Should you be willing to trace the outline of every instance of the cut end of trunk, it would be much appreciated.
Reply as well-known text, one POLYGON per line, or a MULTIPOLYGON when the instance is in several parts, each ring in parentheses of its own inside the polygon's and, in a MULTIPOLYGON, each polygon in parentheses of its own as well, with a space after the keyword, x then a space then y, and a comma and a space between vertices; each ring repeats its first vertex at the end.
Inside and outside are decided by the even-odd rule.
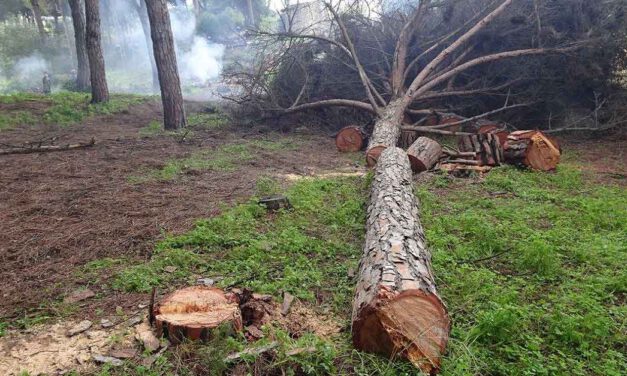
POLYGON ((361 150, 365 147, 366 143, 366 138, 360 127, 356 126, 347 126, 340 130, 337 135, 335 140, 337 148, 340 152, 356 152, 361 150))
POLYGON ((436 141, 426 137, 420 137, 408 148, 407 153, 410 163, 412 171, 418 173, 426 171, 434 167, 442 155, 442 146, 436 141))
POLYGON ((517 131, 511 133, 507 140, 505 155, 510 162, 524 165, 532 169, 540 171, 550 171, 555 169, 560 161, 561 151, 555 140, 546 136, 543 132, 537 131, 517 131))
POLYGON ((366 152, 366 162, 368 167, 373 167, 376 165, 379 158, 381 154, 386 148, 385 146, 375 146, 371 148, 366 152))
POLYGON ((363 309, 358 319, 354 321, 352 330, 354 345, 361 350, 383 354, 392 357, 405 357, 424 372, 430 374, 436 372, 440 366, 440 360, 445 350, 449 337, 450 321, 443 303, 437 296, 427 294, 421 290, 407 290, 402 293, 390 298, 386 293, 380 294, 380 298, 372 305, 363 309))
POLYGON ((212 330, 224 324, 230 325, 234 331, 242 330, 242 319, 236 296, 226 294, 220 289, 203 286, 194 286, 176 291, 164 298, 162 302, 155 308, 154 316, 158 334, 166 336, 172 343, 180 343, 183 339, 200 340, 205 340, 209 338, 212 330))

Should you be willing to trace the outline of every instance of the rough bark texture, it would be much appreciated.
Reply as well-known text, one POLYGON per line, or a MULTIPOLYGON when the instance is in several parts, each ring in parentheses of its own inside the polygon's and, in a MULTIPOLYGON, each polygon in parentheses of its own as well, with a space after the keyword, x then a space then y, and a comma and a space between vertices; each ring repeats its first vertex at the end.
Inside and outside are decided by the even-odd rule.
POLYGON ((480 163, 477 165, 498 166, 504 161, 503 150, 499 138, 494 134, 488 133, 486 134, 480 134, 465 136, 461 136, 459 142, 459 148, 461 152, 475 152, 476 156, 475 160, 480 163))
POLYGON ((30 0, 31 6, 33 11, 33 15, 35 19, 40 37, 42 43, 45 42, 46 34, 45 29, 42 18, 41 10, 39 2, 39 0, 30 0))
POLYGON ((424 233, 419 220, 418 204, 413 192, 412 176, 407 154, 401 149, 389 146, 380 156, 372 186, 366 227, 367 233, 353 308, 352 323, 353 345, 362 350, 407 358, 424 372, 430 373, 437 370, 449 336, 450 321, 445 307, 437 292, 431 267, 431 256, 426 247, 424 233))
POLYGON ((348 126, 343 128, 337 133, 335 141, 337 149, 341 152, 356 152, 361 150, 365 147, 367 140, 367 136, 361 127, 357 126, 348 126))
POLYGON ((85 20, 82 6, 80 0, 68 0, 70 6, 74 31, 77 62, 77 89, 81 91, 87 91, 90 86, 90 79, 89 60, 86 45, 85 20))
POLYGON ((381 114, 375 125, 366 153, 366 162, 369 167, 373 167, 376 163, 382 151, 388 147, 395 146, 400 135, 400 127, 407 104, 402 98, 391 102, 385 108, 381 110, 381 114))
POLYGON ((242 318, 236 296, 232 294, 225 294, 222 290, 204 286, 193 286, 176 291, 164 298, 162 302, 155 307, 153 313, 158 334, 166 337, 173 343, 178 343, 185 339, 198 340, 206 340, 210 338, 212 330, 224 324, 231 325, 234 331, 242 331, 242 318))
POLYGON ((561 154, 559 147, 556 142, 539 131, 517 131, 510 134, 507 141, 504 154, 505 158, 509 163, 523 165, 535 170, 544 171, 550 171, 555 169, 559 163, 561 154))
POLYGON ((159 83, 158 72, 155 61, 152 41, 151 36, 150 23, 148 17, 145 0, 139 0, 138 6, 136 8, 141 24, 145 39, 150 62, 151 66, 152 76, 152 88, 153 92, 157 92, 159 89, 159 83))
POLYGON ((429 170, 436 164, 442 155, 442 146, 436 141, 426 137, 420 137, 408 148, 407 152, 412 170, 417 173, 429 170))
POLYGON ((92 103, 100 103, 109 101, 109 93, 106 79, 105 66, 101 43, 99 0, 85 0, 86 30, 86 46, 89 62, 91 82, 92 99, 92 103))
POLYGON ((166 0, 152 0, 146 2, 151 29, 151 34, 155 59, 158 72, 162 100, 164 111, 164 123, 165 129, 174 130, 182 128, 186 126, 186 119, 175 50, 169 15, 166 0))

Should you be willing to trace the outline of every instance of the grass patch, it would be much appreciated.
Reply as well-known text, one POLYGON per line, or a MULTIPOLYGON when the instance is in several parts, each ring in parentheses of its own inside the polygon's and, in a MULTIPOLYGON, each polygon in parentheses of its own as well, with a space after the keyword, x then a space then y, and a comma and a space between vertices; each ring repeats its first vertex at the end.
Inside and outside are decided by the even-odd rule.
MULTIPOLYGON (((592 185, 572 163, 566 163, 554 174, 529 172, 510 168, 495 169, 480 184, 470 184, 465 180, 439 176, 416 188, 422 205, 421 217, 433 256, 433 265, 440 292, 447 303, 453 322, 451 338, 442 371, 443 375, 483 374, 488 375, 622 375, 627 367, 625 355, 627 312, 624 302, 627 289, 627 277, 624 272, 627 238, 627 192, 621 187, 592 185)), ((356 267, 361 253, 368 181, 362 178, 317 179, 308 179, 297 182, 286 192, 296 209, 270 216, 253 201, 228 210, 218 217, 201 221, 188 233, 167 238, 158 245, 150 262, 125 269, 114 276, 114 288, 126 291, 149 291, 152 286, 168 286, 190 282, 198 276, 215 277, 222 287, 234 284, 277 296, 285 290, 306 301, 330 309, 348 325, 354 284, 347 276, 347 269, 356 267), (174 273, 164 272, 165 266, 177 266, 174 273)), ((308 334, 303 341, 312 341, 314 350, 302 357, 277 357, 263 367, 268 373, 390 375, 418 374, 407 364, 353 351, 347 332, 331 339, 322 339, 308 334)), ((275 328, 266 328, 268 335, 287 349, 296 341, 275 328)), ((260 194, 277 190, 273 182, 263 180, 257 183, 260 194)), ((241 337, 219 348, 248 346, 241 337)), ((251 370, 259 366, 260 358, 245 361, 251 370)), ((198 352, 210 351, 207 346, 195 345, 198 352)), ((177 360, 174 356, 163 362, 171 365, 177 360)))
POLYGON ((90 104, 90 95, 85 93, 69 92, 60 92, 49 95, 45 95, 29 93, 20 93, 8 95, 0 95, 0 104, 18 104, 24 102, 38 102, 43 104, 41 112, 11 111, 0 116, 0 130, 22 125, 28 125, 45 124, 63 126, 78 124, 90 116, 114 114, 126 111, 132 106, 145 102, 149 97, 126 94, 112 94, 109 102, 102 104, 90 104))
POLYGON ((164 166, 160 168, 142 171, 141 175, 134 175, 129 178, 131 182, 139 183, 156 180, 172 180, 189 171, 212 170, 226 172, 233 172, 242 164, 255 160, 257 153, 263 151, 274 151, 297 147, 297 142, 289 140, 272 141, 268 140, 253 140, 245 142, 225 145, 209 150, 205 150, 194 153, 186 158, 168 160, 164 166))
POLYGON ((216 129, 221 128, 227 126, 230 122, 230 120, 226 114, 220 112, 210 113, 204 113, 200 112, 198 113, 194 113, 189 115, 187 119, 188 123, 188 127, 198 129, 216 129))

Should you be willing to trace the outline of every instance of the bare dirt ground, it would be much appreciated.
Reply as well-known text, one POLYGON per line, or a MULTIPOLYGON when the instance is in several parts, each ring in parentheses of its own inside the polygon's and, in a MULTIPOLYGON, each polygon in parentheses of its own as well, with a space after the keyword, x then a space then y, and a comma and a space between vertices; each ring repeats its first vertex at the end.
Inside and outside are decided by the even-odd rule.
MULTIPOLYGON (((186 157, 192 153, 247 139, 276 139, 284 136, 234 129, 225 129, 195 132, 188 142, 180 143, 172 136, 141 137, 140 129, 161 116, 158 103, 146 103, 121 114, 90 118, 83 124, 66 128, 40 127, 20 128, 2 132, 0 138, 3 144, 18 144, 58 136, 60 144, 97 139, 93 148, 52 153, 0 156, 0 279, 1 283, 0 320, 9 321, 41 309, 44 313, 52 302, 57 302, 84 282, 76 274, 76 270, 90 261, 107 257, 125 257, 131 260, 144 260, 149 257, 153 245, 165 233, 175 233, 188 230, 196 219, 217 215, 220 205, 246 199, 253 195, 257 178, 266 175, 309 175, 318 171, 339 171, 354 168, 351 159, 336 152, 332 139, 322 135, 308 135, 297 150, 283 150, 268 152, 240 165, 232 172, 200 170, 171 181, 149 181, 138 184, 130 181, 129 177, 147 168, 160 168, 169 159, 186 157)), ((118 306, 136 306, 139 296, 108 292, 98 303, 100 309, 111 310, 118 306)), ((88 305, 76 314, 89 316, 93 311, 88 305)))

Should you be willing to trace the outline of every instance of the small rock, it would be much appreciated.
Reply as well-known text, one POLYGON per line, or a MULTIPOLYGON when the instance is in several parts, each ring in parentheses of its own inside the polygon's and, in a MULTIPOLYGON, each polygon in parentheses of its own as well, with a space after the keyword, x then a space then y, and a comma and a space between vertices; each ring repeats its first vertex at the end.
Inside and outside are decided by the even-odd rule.
POLYGON ((287 292, 284 293, 283 301, 281 309, 281 314, 284 316, 288 314, 291 306, 294 300, 294 296, 287 292))
POLYGON ((213 279, 209 278, 200 278, 196 281, 198 285, 211 286, 213 286, 215 282, 213 279))
POLYGON ((165 268, 164 266, 164 271, 170 273, 174 273, 177 269, 177 267, 175 266, 166 266, 165 268))
POLYGON ((126 348, 122 349, 114 349, 110 351, 109 352, 109 356, 112 357, 122 359, 127 359, 134 358, 137 354, 137 350, 134 348, 126 348))
POLYGON ((143 318, 139 316, 134 316, 136 317, 133 317, 127 321, 127 326, 131 327, 141 323, 143 320, 143 318))
POLYGON ((71 337, 83 332, 87 330, 92 326, 92 322, 88 320, 84 320, 72 328, 67 332, 67 336, 71 337))
POLYGON ((136 327, 136 336, 137 340, 143 344, 144 348, 152 352, 156 351, 160 346, 160 342, 158 338, 154 334, 151 329, 149 325, 144 322, 136 327))
POLYGON ((115 326, 115 323, 107 319, 101 319, 100 326, 101 324, 101 327, 106 329, 115 326))
POLYGON ((69 304, 75 303, 91 298, 95 296, 94 292, 88 289, 80 289, 82 290, 77 290, 73 292, 69 295, 63 300, 64 303, 69 304))
POLYGON ((248 326, 247 328, 246 326, 246 331, 250 336, 253 339, 260 339, 264 337, 264 335, 262 331, 258 328, 255 326, 248 326))
POLYGON ((121 366, 123 365, 123 361, 119 359, 113 357, 100 355, 101 354, 95 354, 94 353, 93 358, 96 363, 105 364, 109 364, 113 366, 121 366))

